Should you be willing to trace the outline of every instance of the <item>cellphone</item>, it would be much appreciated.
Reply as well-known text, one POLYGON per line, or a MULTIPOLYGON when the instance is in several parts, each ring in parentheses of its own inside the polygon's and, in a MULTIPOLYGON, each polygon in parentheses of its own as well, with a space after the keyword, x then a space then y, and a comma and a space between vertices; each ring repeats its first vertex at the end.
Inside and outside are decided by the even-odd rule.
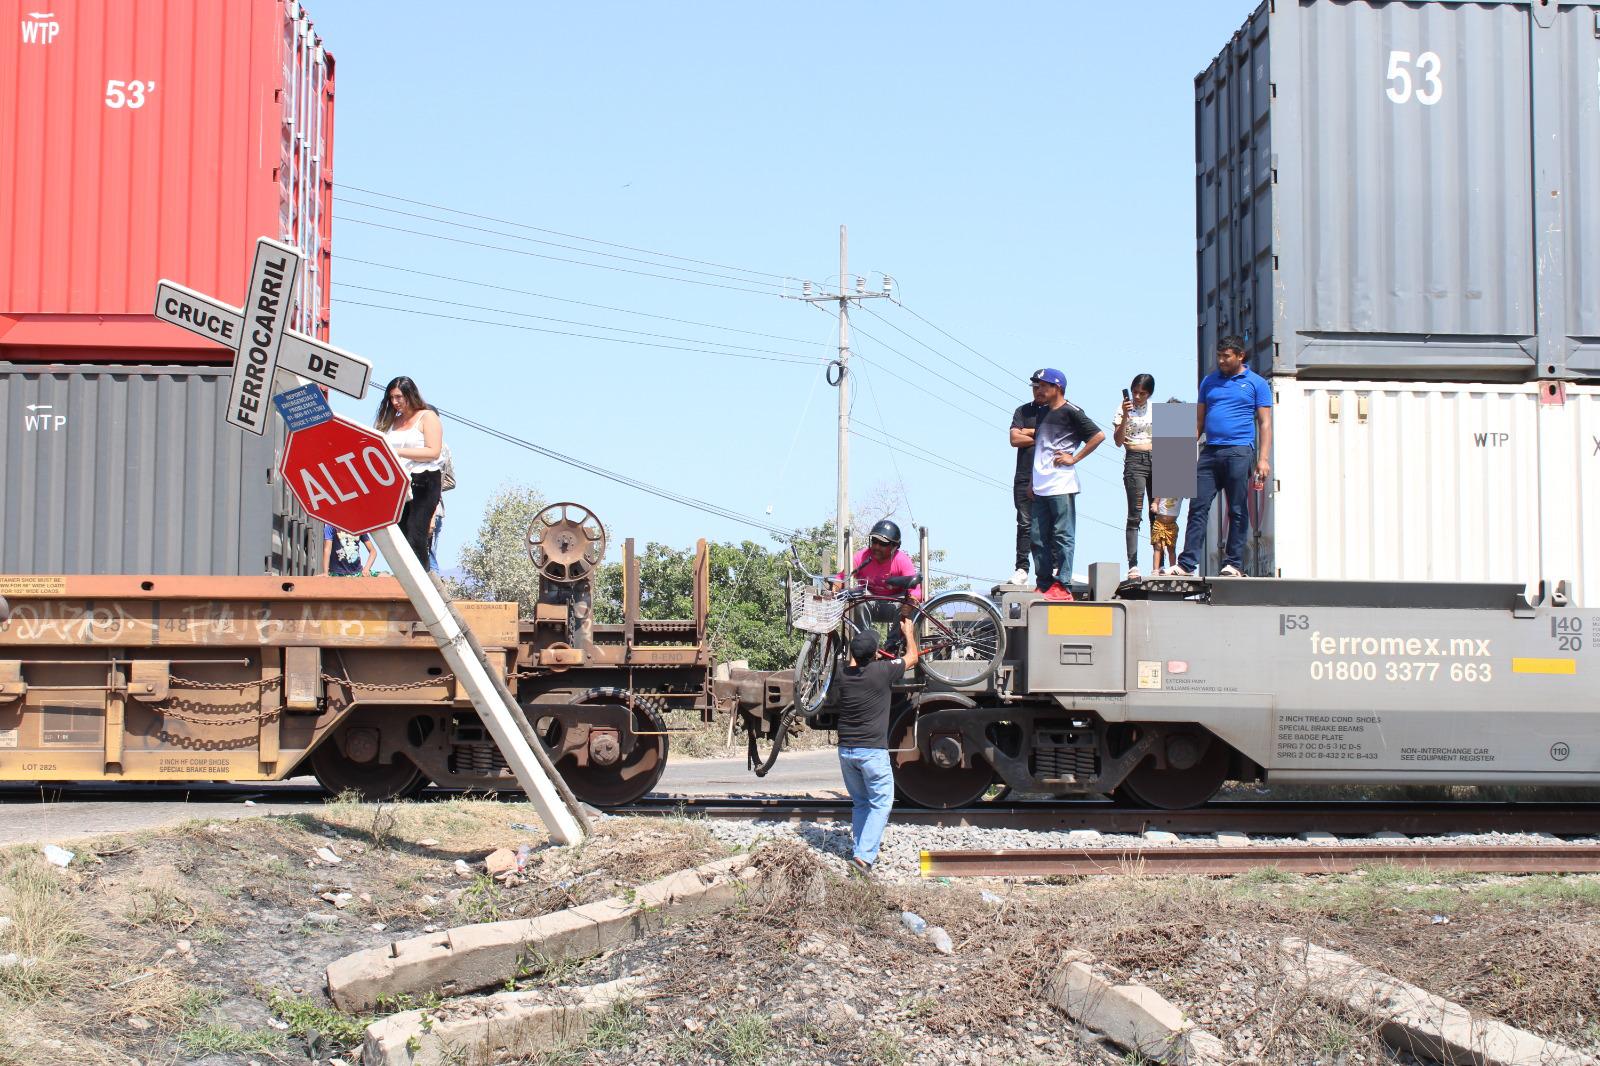
POLYGON ((1131 400, 1130 390, 1126 388, 1122 389, 1122 394, 1125 400, 1131 400))

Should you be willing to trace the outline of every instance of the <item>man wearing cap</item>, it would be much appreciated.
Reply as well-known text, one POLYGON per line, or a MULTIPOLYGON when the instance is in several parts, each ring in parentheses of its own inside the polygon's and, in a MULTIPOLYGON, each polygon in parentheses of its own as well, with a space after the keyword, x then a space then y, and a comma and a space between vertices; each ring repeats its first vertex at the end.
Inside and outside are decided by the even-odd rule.
POLYGON ((1202 380, 1198 392, 1197 435, 1204 438, 1197 464, 1197 494, 1191 502, 1182 553, 1169 575, 1194 577, 1210 508, 1220 488, 1227 499, 1228 530, 1219 577, 1242 577, 1243 552, 1248 530, 1247 490, 1252 482, 1263 488, 1271 470, 1269 458, 1272 442, 1272 393, 1270 384, 1247 366, 1244 340, 1236 336, 1224 336, 1218 341, 1217 369, 1202 380))
POLYGON ((1032 482, 1032 466, 1035 454, 1034 440, 1038 421, 1049 409, 1044 397, 1045 386, 1036 374, 1031 382, 1032 400, 1019 406, 1014 412, 1009 435, 1010 444, 1017 452, 1013 491, 1016 519, 1015 571, 1011 579, 1011 584, 1026 585, 1031 548, 1032 482))
POLYGON ((853 853, 851 861, 854 873, 870 874, 894 801, 894 775, 889 753, 888 734, 893 688, 916 663, 919 654, 912 622, 903 618, 899 623, 906 650, 902 658, 879 659, 877 630, 866 627, 849 641, 848 662, 839 675, 837 711, 838 756, 844 781, 853 804, 852 825, 853 853))
POLYGON ((1076 496, 1081 488, 1075 467, 1102 443, 1106 434, 1076 405, 1065 399, 1066 378, 1059 370, 1048 368, 1037 371, 1030 380, 1047 408, 1035 428, 1031 486, 1033 500, 1031 520, 1031 543, 1037 589, 1048 599, 1070 601, 1076 518, 1076 496))

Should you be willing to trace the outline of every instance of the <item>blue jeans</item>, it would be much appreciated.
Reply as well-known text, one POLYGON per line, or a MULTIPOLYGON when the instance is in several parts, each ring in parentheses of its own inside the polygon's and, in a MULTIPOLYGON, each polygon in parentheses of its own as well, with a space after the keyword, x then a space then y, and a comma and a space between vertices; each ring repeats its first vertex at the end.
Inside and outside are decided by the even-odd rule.
POLYGON ((1075 537, 1075 509, 1076 493, 1053 496, 1034 496, 1032 504, 1031 543, 1037 589, 1044 591, 1056 582, 1070 589, 1075 537))
POLYGON ((1219 490, 1224 494, 1228 508, 1228 531, 1223 564, 1243 568, 1242 557, 1248 531, 1247 493, 1255 456, 1254 447, 1247 445, 1207 445, 1202 448, 1197 464, 1197 495, 1191 500, 1182 553, 1178 564, 1186 570, 1195 571, 1200 547, 1204 539, 1210 508, 1219 490))
POLYGON ((840 747, 838 753, 844 783, 853 803, 852 830, 855 857, 869 864, 875 862, 893 803, 894 795, 894 781, 891 760, 887 750, 874 748, 840 747))

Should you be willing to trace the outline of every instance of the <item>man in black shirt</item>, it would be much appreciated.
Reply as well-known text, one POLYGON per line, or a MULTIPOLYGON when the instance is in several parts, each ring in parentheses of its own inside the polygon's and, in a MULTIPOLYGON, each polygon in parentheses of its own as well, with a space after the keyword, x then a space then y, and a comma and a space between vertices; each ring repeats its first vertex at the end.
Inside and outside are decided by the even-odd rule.
POLYGON ((1014 503, 1016 510, 1016 541, 1015 570, 1011 580, 1013 584, 1026 584, 1031 546, 1031 517, 1033 502, 1031 483, 1035 449, 1035 433, 1039 420, 1049 411, 1048 386, 1042 381, 1034 379, 1031 383, 1033 400, 1019 406, 1014 413, 1009 436, 1011 446, 1018 450, 1013 486, 1014 503))
POLYGON ((852 835, 854 843, 852 865, 862 875, 870 873, 892 808, 894 792, 893 768, 888 750, 888 730, 893 687, 916 664, 919 654, 911 619, 899 620, 906 648, 903 658, 879 659, 877 631, 868 628, 850 640, 848 661, 838 682, 838 755, 844 781, 853 804, 852 835))

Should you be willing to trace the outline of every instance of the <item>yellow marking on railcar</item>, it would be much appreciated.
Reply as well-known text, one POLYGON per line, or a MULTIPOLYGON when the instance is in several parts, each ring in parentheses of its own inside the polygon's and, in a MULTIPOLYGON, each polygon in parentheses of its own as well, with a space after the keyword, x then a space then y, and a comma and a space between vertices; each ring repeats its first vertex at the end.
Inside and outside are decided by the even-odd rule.
POLYGON ((1052 606, 1048 608, 1047 633, 1053 636, 1109 636, 1113 634, 1114 608, 1101 606, 1052 606))
POLYGON ((1533 674, 1576 675, 1576 660, 1572 658, 1547 658, 1513 657, 1512 662, 1512 673, 1533 674))

